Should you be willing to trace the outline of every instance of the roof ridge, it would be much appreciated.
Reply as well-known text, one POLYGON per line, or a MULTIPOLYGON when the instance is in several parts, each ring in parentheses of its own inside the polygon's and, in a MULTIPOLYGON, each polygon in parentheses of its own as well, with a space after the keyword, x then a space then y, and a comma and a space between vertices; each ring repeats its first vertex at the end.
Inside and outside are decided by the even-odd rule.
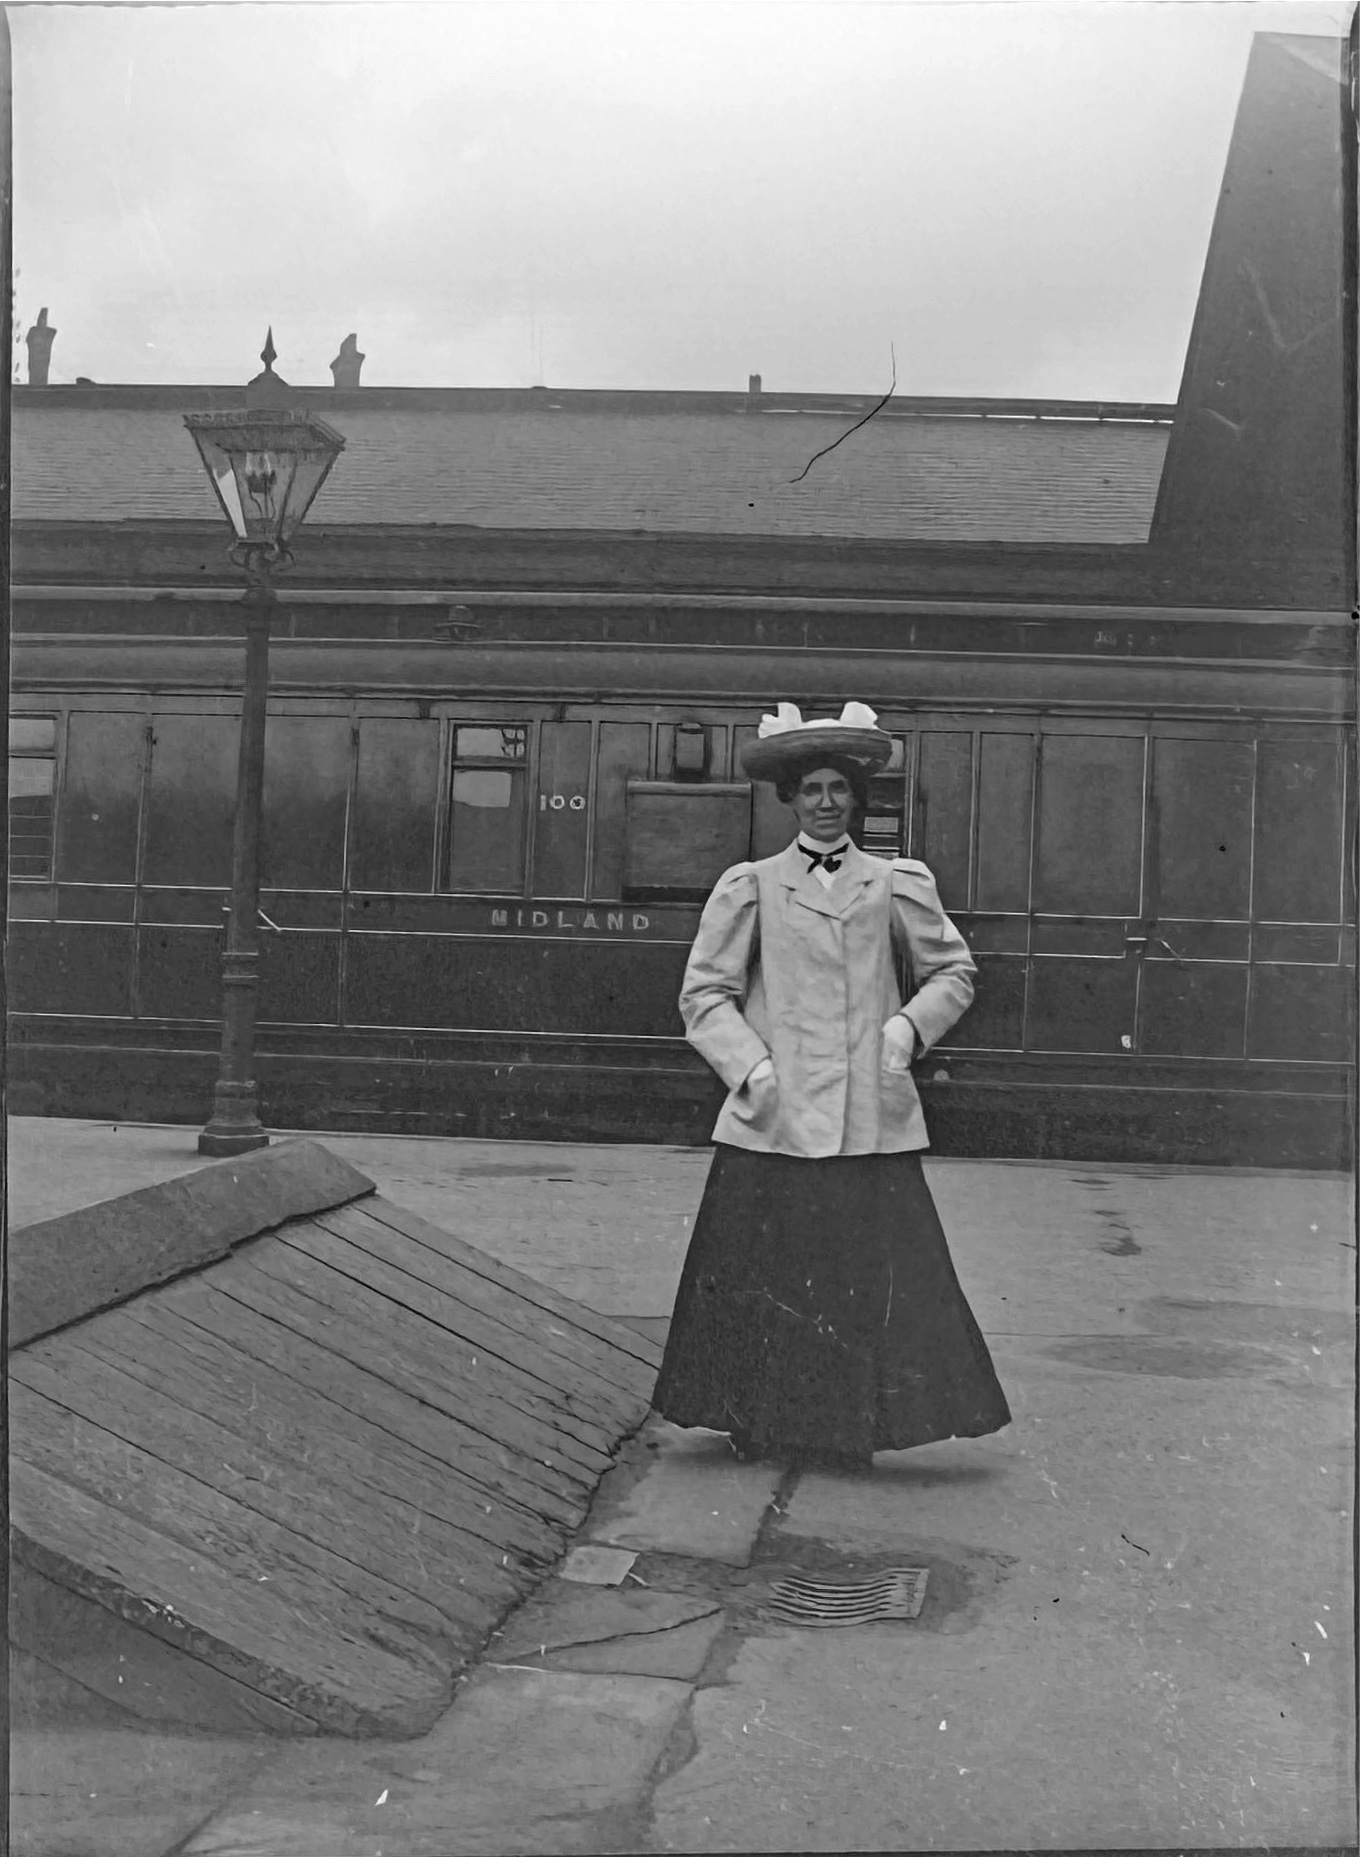
MULTIPOLYGON (((544 411, 671 413, 789 414, 856 416, 879 404, 880 395, 824 392, 748 392, 649 389, 375 386, 346 389, 314 385, 291 388, 298 405, 352 411, 495 411, 540 413, 544 411)), ((1025 418, 1059 420, 1132 420, 1162 423, 1174 418, 1175 405, 1159 402, 1049 397, 897 394, 882 408, 879 418, 1025 418)), ((105 409, 176 411, 244 403, 244 387, 219 384, 81 383, 33 387, 16 384, 12 391, 15 410, 105 409)))

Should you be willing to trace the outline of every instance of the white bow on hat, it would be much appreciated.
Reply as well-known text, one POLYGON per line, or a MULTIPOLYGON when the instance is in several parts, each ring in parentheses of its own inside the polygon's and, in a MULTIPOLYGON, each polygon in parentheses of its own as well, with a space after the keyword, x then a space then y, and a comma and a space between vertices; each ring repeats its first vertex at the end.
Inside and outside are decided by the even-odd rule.
POLYGON ((830 727, 844 727, 862 729, 871 729, 877 726, 877 713, 861 702, 846 702, 839 718, 810 719, 804 722, 799 706, 788 702, 779 702, 775 715, 763 714, 758 730, 758 738, 764 738, 785 733, 791 730, 830 727))

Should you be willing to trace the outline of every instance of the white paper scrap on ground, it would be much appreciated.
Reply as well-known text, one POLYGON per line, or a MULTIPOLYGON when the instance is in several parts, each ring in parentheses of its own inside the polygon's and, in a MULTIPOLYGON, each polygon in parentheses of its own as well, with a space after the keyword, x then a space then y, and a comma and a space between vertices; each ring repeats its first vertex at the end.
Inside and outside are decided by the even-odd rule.
POLYGON ((612 1586, 620 1584, 632 1568, 638 1556, 636 1551, 587 1544, 574 1547, 568 1554, 560 1570, 560 1578, 583 1583, 612 1586))

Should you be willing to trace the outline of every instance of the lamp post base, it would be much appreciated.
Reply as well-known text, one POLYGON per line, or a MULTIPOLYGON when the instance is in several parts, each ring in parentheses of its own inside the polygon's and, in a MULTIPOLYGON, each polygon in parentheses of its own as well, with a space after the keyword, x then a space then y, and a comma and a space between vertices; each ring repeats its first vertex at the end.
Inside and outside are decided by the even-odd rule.
POLYGON ((197 1147, 200 1154, 216 1157, 226 1157, 268 1146, 270 1138, 259 1121, 253 1088, 236 1091, 219 1083, 215 1096, 212 1118, 199 1135, 197 1147))
POLYGON ((260 1128, 255 1131, 222 1131, 211 1124, 200 1133, 197 1146, 199 1154, 215 1157, 228 1157, 269 1146, 270 1136, 260 1128))

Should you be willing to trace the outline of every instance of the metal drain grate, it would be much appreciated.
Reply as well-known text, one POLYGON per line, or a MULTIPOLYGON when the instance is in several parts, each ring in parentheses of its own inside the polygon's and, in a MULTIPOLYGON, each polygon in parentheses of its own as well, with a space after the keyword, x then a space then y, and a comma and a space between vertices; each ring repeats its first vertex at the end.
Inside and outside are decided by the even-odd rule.
POLYGON ((848 1626, 884 1619, 912 1619, 920 1615, 928 1576, 927 1568, 889 1568, 869 1579, 852 1583, 835 1583, 794 1576, 773 1583, 766 1609, 769 1616, 779 1621, 813 1627, 848 1626))

